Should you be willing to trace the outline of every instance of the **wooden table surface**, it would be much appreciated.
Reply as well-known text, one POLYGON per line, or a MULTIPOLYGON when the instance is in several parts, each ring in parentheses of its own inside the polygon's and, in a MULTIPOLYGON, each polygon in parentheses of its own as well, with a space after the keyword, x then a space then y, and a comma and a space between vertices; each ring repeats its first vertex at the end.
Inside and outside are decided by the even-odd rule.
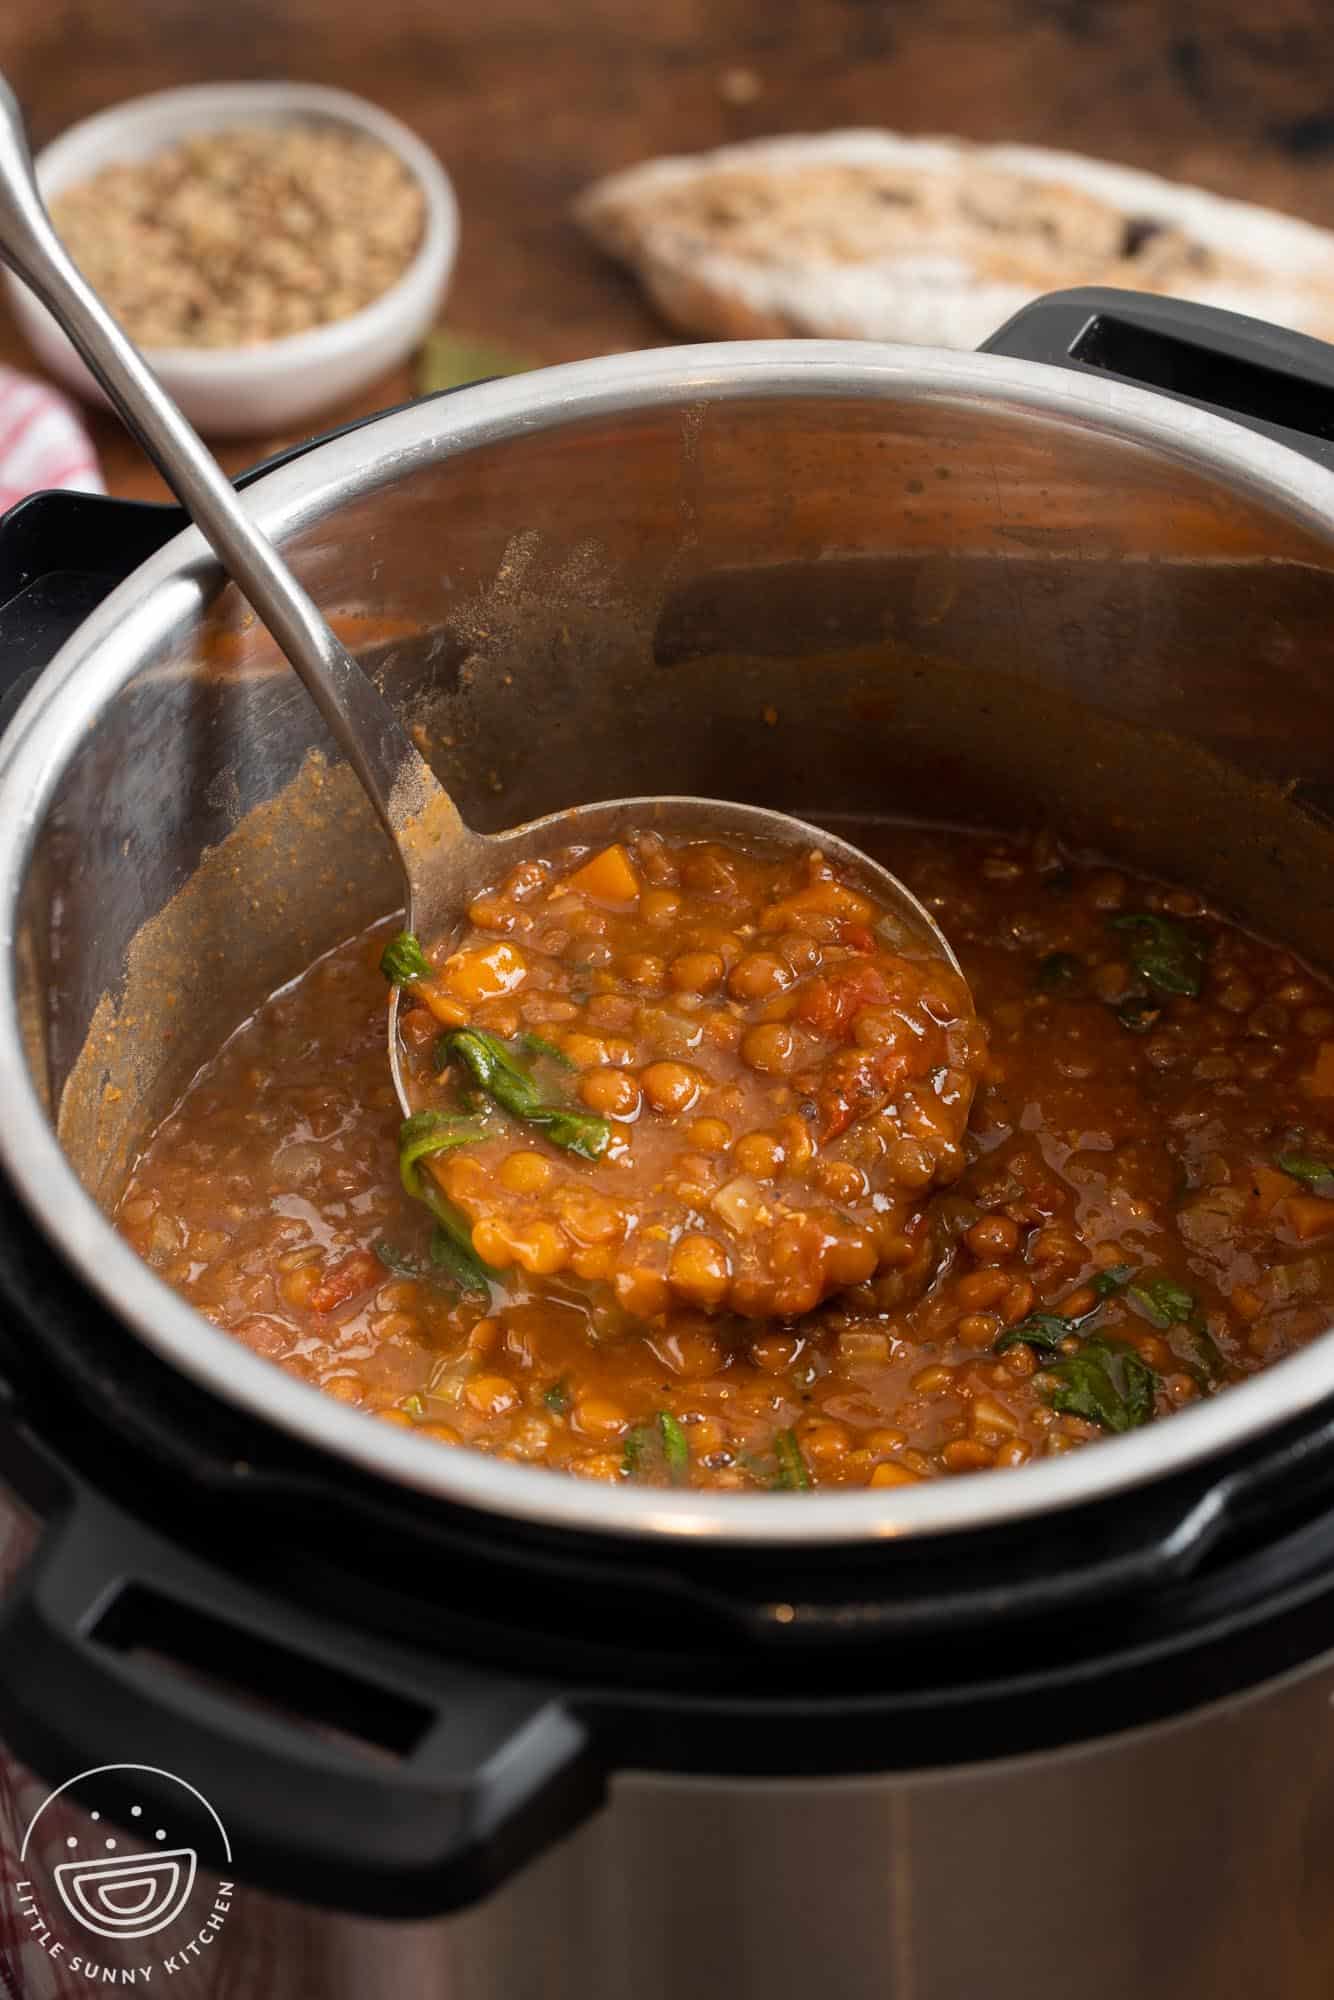
MULTIPOLYGON (((96 0, 0 0, 0 65, 21 96, 38 146, 74 120, 123 98, 184 83, 256 76, 319 80, 371 95, 417 130, 449 165, 461 200, 464 242, 445 317, 456 331, 504 341, 544 362, 575 358, 670 339, 627 278, 592 249, 568 220, 571 198, 596 175, 657 153, 697 149, 745 137, 857 124, 1067 146, 1178 176, 1334 225, 1334 7, 1322 0, 1113 0, 652 0, 280 0, 136 0, 131 8, 96 0)), ((109 416, 93 423, 111 489, 155 495, 157 478, 109 416)), ((400 400, 410 389, 406 370, 318 424, 400 400)), ((225 447, 231 469, 250 463, 280 441, 265 436, 225 447)), ((17 331, 0 320, 0 358, 30 365, 17 331)))

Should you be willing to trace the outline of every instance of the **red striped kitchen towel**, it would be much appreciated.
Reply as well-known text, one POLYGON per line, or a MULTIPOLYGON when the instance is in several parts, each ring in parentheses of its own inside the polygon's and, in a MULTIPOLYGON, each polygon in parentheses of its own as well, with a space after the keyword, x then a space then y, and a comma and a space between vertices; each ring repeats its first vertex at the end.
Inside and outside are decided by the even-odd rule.
POLYGON ((92 443, 72 405, 47 384, 0 364, 0 514, 32 492, 56 488, 95 493, 105 491, 92 443))

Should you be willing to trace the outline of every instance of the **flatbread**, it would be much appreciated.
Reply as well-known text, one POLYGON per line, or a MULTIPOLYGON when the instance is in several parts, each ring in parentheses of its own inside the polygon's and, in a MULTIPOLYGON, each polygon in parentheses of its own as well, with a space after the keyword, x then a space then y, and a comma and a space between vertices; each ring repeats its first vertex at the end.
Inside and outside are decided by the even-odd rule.
POLYGON ((603 248, 632 267, 667 320, 690 334, 729 337, 827 336, 974 348, 1031 298, 1066 286, 1096 284, 1170 294, 1249 314, 1325 338, 1334 338, 1334 234, 1296 219, 1137 171, 1063 152, 1019 146, 979 146, 948 138, 916 139, 871 130, 748 142, 696 156, 655 160, 597 182, 578 201, 577 218, 603 248))

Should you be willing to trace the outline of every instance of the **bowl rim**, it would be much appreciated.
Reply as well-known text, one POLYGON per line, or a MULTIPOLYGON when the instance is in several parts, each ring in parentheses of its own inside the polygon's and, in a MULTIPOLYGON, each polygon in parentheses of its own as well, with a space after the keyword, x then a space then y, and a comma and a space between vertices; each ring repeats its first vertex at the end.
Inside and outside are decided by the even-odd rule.
MULTIPOLYGON (((144 160, 196 132, 218 131, 250 121, 276 125, 309 121, 340 124, 381 141, 401 161, 422 191, 426 211, 422 239, 407 266, 390 287, 353 313, 309 329, 243 346, 145 346, 141 350, 155 371, 187 386, 216 386, 224 375, 238 382, 341 359, 395 329, 404 311, 416 309, 420 290, 442 288, 457 256, 460 228, 457 197, 448 172, 429 146, 401 121, 371 101, 333 86, 277 81, 239 81, 184 86, 120 101, 69 126, 37 154, 33 164, 44 201, 120 160, 144 160), (147 121, 161 121, 152 139, 120 149, 118 139, 147 121)), ((51 319, 25 284, 9 271, 4 274, 20 316, 51 319)))
MULTIPOLYGON (((33 1084, 21 1031, 17 923, 30 854, 68 761, 95 716, 175 629, 206 606, 220 569, 197 529, 187 528, 130 575, 91 613, 44 670, 0 739, 0 1163, 39 1228, 117 1320, 187 1378, 265 1422, 420 1497, 569 1533, 729 1547, 866 1546, 1040 1523, 1100 1502, 1124 1502, 1169 1477, 1192 1476, 1167 1553, 1192 1545, 1227 1508, 1229 1455, 1296 1419, 1309 1420, 1334 1394, 1334 1333, 1165 1422, 1102 1441, 1094 1450, 1008 1470, 891 1489, 836 1489, 804 1496, 612 1489, 543 1467, 509 1464, 480 1452, 450 1449, 373 1420, 294 1379, 209 1322, 142 1262, 80 1182, 33 1084)), ((877 343, 802 340, 683 345, 555 366, 383 413, 350 434, 337 434, 256 482, 248 497, 262 526, 281 544, 360 496, 440 461, 588 421, 762 397, 922 401, 1091 430, 1117 446, 1148 448, 1169 466, 1204 473, 1334 547, 1334 473, 1209 408, 1168 401, 1160 392, 997 355, 877 343)))

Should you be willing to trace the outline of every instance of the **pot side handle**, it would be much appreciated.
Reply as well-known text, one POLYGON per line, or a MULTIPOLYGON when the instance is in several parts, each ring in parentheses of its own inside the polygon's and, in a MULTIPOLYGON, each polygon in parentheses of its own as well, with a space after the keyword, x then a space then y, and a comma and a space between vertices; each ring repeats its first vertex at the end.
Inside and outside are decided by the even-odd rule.
POLYGON ((1051 293, 1025 306, 983 344, 982 352, 1041 362, 1075 372, 1145 387, 1175 401, 1212 410, 1299 453, 1326 469, 1334 469, 1334 347, 1318 339, 1229 311, 1169 297, 1088 286, 1051 293))
MULTIPOLYGON (((597 1809, 607 1782, 583 1722, 561 1691, 491 1669, 420 1660, 407 1648, 351 1635, 171 1543, 88 1489, 77 1485, 0 1601, 0 1724, 8 1750, 52 1782, 121 1761, 154 1767, 198 1787, 226 1826, 238 1879, 309 1903, 384 1918, 432 1917, 473 1903, 597 1809)), ((11 1419, 1 1469, 20 1491, 50 1475, 50 1462, 29 1435, 17 1451, 46 1462, 19 1469, 11 1419)), ((123 1808, 153 1785, 136 1771, 123 1808)))
MULTIPOLYGON (((190 524, 184 510, 173 503, 141 501, 62 490, 31 493, 0 518, 0 732, 41 669, 112 589, 190 524)), ((234 483, 241 490, 322 445, 352 434, 385 416, 480 385, 480 381, 443 389, 358 419, 280 451, 240 473, 234 483)))

